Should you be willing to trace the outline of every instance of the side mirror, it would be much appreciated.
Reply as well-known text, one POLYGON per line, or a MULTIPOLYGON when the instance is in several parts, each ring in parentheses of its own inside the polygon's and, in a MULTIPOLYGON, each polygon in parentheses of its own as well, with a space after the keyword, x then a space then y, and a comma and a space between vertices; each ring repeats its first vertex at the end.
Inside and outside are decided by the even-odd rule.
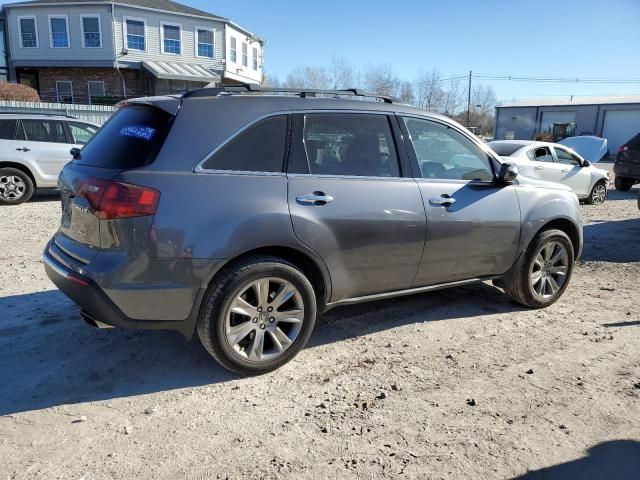
POLYGON ((586 160, 584 160, 582 166, 585 167, 590 167, 592 165, 590 161, 586 160))
POLYGON ((517 166, 513 164, 507 163, 503 163, 498 174, 498 179, 500 183, 504 185, 508 185, 512 184, 514 180, 515 180, 519 173, 517 166))
POLYGON ((79 148, 75 147, 70 150, 70 153, 73 159, 76 160, 80 158, 81 156, 81 152, 79 148))

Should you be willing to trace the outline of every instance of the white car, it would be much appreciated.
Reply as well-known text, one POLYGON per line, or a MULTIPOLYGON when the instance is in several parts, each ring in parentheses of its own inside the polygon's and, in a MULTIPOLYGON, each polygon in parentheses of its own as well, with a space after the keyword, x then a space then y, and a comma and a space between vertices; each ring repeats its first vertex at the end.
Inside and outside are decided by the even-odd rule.
POLYGON ((584 159, 573 150, 560 144, 544 142, 515 140, 488 142, 489 147, 508 162, 516 165, 523 176, 545 181, 560 183, 570 187, 580 199, 592 204, 602 204, 607 196, 607 188, 609 184, 609 172, 595 167, 589 161, 584 159))
POLYGON ((100 128, 96 125, 70 117, 55 115, 10 113, 12 114, 0 114, 0 205, 15 205, 27 202, 37 188, 56 188, 58 177, 63 167, 72 159, 70 151, 73 148, 82 148, 100 128))

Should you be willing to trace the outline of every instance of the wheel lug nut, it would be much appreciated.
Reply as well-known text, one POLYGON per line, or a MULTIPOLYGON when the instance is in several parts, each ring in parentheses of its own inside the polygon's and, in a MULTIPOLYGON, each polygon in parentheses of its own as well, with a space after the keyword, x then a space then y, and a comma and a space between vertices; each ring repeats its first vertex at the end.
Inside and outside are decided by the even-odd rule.
POLYGON ((269 320, 270 323, 274 323, 275 319, 274 317, 271 317, 269 320))
POLYGON ((273 307, 268 307, 267 311, 270 312, 274 311, 273 310, 273 307))
POLYGON ((252 320, 253 323, 257 323, 258 320, 255 316, 252 320))
POLYGON ((258 312, 262 312, 263 309, 260 305, 257 309, 258 312))
POLYGON ((266 327, 266 325, 265 324, 261 324, 260 327, 260 328, 264 330, 266 327))

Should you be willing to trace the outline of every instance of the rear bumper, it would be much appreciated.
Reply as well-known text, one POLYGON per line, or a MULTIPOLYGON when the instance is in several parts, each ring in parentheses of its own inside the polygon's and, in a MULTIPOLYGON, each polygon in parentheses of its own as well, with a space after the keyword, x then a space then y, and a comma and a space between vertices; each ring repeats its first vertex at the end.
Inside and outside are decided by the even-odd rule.
POLYGON ((81 310, 93 319, 110 326, 133 329, 160 330, 173 330, 181 333, 189 339, 193 334, 195 323, 199 309, 201 295, 198 296, 198 300, 194 306, 190 316, 186 320, 178 321, 160 321, 138 320, 130 318, 110 299, 104 291, 95 281, 79 272, 74 271, 61 263, 51 254, 51 245, 47 244, 42 257, 46 273, 57 288, 79 306, 81 310))
POLYGON ((619 163, 615 163, 613 168, 614 174, 620 177, 638 180, 640 180, 640 165, 630 164, 626 164, 620 165, 619 163))

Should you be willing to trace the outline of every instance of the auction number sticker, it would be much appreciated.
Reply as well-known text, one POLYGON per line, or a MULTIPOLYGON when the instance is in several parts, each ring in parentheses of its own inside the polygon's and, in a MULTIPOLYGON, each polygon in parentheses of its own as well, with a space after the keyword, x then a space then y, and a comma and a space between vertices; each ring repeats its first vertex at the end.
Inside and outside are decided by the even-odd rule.
POLYGON ((123 127, 120 132, 120 135, 130 137, 151 141, 155 135, 156 129, 144 126, 134 125, 136 126, 131 126, 123 127))

